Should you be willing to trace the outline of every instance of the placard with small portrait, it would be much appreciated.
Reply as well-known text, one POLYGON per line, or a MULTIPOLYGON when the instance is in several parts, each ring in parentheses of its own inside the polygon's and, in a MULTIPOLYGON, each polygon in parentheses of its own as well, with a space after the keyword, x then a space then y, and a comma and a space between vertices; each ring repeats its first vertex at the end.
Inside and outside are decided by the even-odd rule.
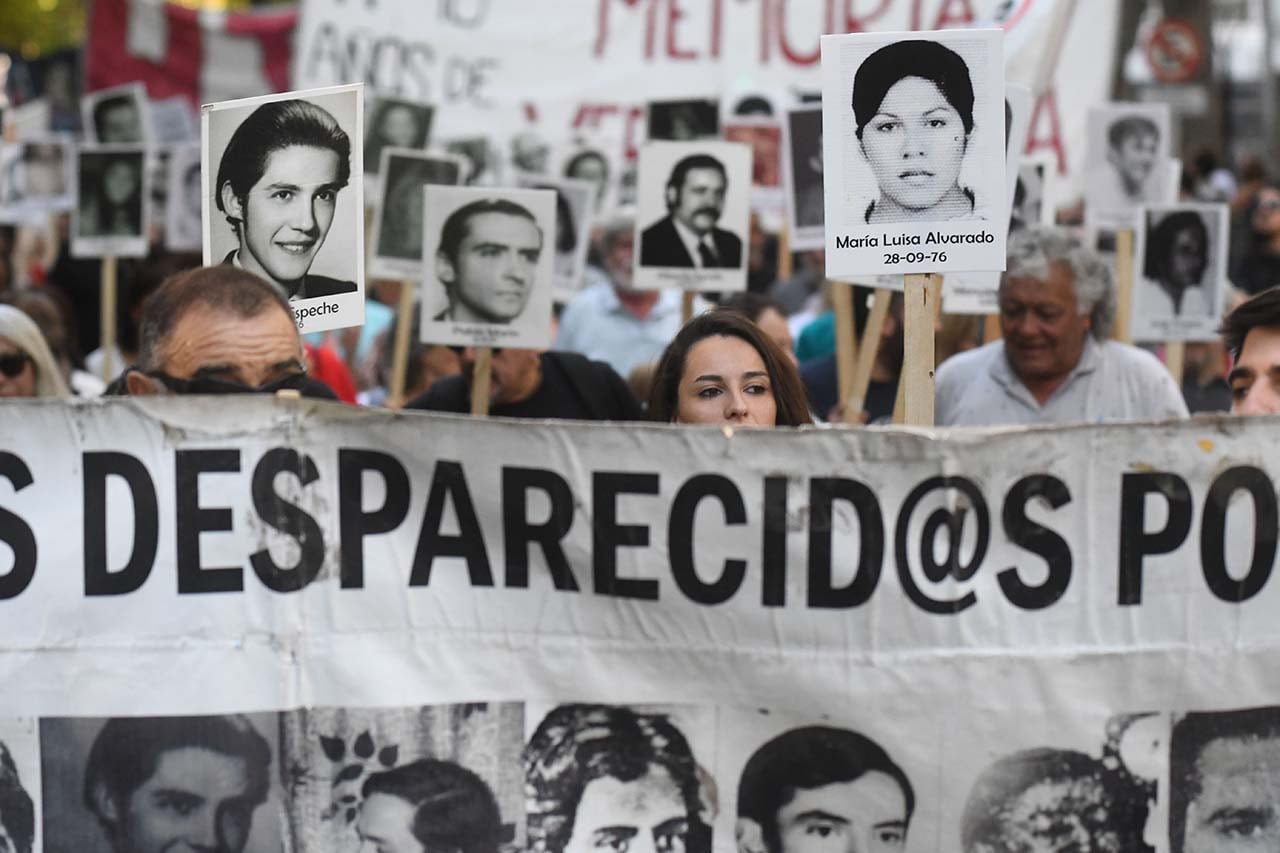
POLYGON ((783 125, 783 174, 790 232, 788 236, 791 249, 796 251, 823 249, 825 244, 824 222, 822 110, 820 106, 808 106, 787 111, 783 125))
POLYGON ((424 274, 421 297, 421 341, 435 344, 543 349, 550 347, 556 225, 556 194, 550 190, 442 186, 428 184, 424 189, 424 274))
POLYGON ((382 177, 374 219, 374 252, 370 264, 370 274, 378 277, 419 280, 425 275, 428 268, 423 264, 423 189, 427 184, 458 185, 466 168, 465 160, 457 155, 400 148, 382 148, 380 171, 382 177))
POLYGON ((359 325, 364 322, 363 84, 358 84, 221 102, 203 107, 201 115, 203 192, 204 264, 227 263, 245 268, 280 287, 290 300, 299 330, 306 333, 359 325))
POLYGON ((696 291, 729 291, 746 289, 751 183, 751 149, 744 144, 728 142, 649 142, 640 149, 633 286, 639 289, 677 288, 696 291))
POLYGON ((149 100, 143 83, 130 83, 86 94, 81 99, 82 123, 86 142, 103 145, 126 144, 140 144, 148 142, 152 127, 149 100))
POLYGON ((691 98, 676 100, 653 101, 646 105, 646 131, 648 140, 683 142, 717 138, 720 133, 719 102, 713 98, 691 98))
POLYGON ((1229 214, 1225 204, 1201 204, 1153 205, 1139 210, 1139 226, 1135 241, 1134 278, 1130 316, 1130 334, 1134 341, 1216 341, 1227 291, 1227 260, 1229 237, 1229 214))
POLYGON ((523 188, 552 190, 556 195, 555 255, 553 297, 556 302, 566 302, 582 288, 584 270, 594 217, 593 213, 596 185, 588 181, 565 178, 555 179, 541 175, 520 172, 515 174, 516 185, 523 188))
POLYGON ((828 275, 987 271, 1004 269, 1007 198, 1005 174, 1005 89, 1003 73, 1003 33, 998 30, 958 30, 954 31, 833 35, 822 36, 823 123, 826 260, 828 275))
POLYGON ((558 172, 562 177, 590 182, 594 189, 593 217, 600 219, 617 208, 619 194, 618 189, 625 157, 625 146, 622 139, 616 136, 595 136, 588 138, 577 138, 565 148, 558 172))
POLYGON ((442 146, 445 151, 463 158, 465 167, 461 184, 471 186, 495 186, 501 182, 502 157, 491 140, 485 136, 467 136, 450 139, 443 142, 442 146))
POLYGON ((69 136, 46 136, 42 138, 25 140, 10 144, 0 144, 0 222, 43 224, 50 212, 70 210, 75 202, 74 177, 74 145, 69 136))
POLYGON ((365 175, 381 175, 382 153, 385 148, 411 149, 421 151, 427 148, 435 108, 427 103, 387 97, 371 97, 368 101, 364 161, 365 175))
POLYGON ((171 251, 200 251, 203 243, 201 152, 200 145, 183 145, 170 149, 166 168, 167 190, 165 202, 165 221, 164 244, 171 251))
POLYGON ((1125 229, 1137 227, 1138 208, 1144 205, 1172 203, 1176 198, 1170 194, 1170 112, 1167 103, 1110 103, 1090 108, 1087 121, 1087 140, 1084 170, 1085 220, 1091 228, 1125 229))
POLYGON ((146 151, 142 146, 85 146, 78 149, 76 168, 76 204, 73 211, 71 252, 74 257, 145 257, 148 251, 147 224, 150 218, 150 175, 146 167, 146 151))

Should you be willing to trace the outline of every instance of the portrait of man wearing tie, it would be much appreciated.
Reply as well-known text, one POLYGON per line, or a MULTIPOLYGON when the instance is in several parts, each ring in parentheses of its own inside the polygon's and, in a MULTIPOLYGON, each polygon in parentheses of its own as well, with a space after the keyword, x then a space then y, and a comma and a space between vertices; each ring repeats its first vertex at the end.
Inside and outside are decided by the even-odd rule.
POLYGON ((652 267, 703 268, 739 268, 742 264, 742 239, 732 232, 716 227, 723 211, 728 183, 726 169, 719 160, 709 154, 696 154, 685 157, 676 163, 666 184, 665 195, 668 215, 641 232, 640 265, 652 267))

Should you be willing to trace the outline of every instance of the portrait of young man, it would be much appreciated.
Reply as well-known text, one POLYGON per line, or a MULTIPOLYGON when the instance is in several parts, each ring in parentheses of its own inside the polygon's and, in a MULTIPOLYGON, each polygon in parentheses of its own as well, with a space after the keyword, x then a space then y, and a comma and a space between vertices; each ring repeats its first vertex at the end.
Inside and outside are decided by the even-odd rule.
POLYGON ((1188 713, 1173 723, 1170 744, 1169 849, 1174 853, 1244 853, 1280 849, 1280 723, 1280 708, 1266 707, 1211 713, 1188 713))
MULTIPOLYGON (((360 293, 363 281, 363 229, 360 118, 361 86, 347 86, 220 103, 204 108, 202 127, 206 179, 212 178, 207 208, 205 263, 221 262, 241 267, 277 285, 292 302, 360 293)), ((307 325, 310 332, 363 322, 363 303, 358 299, 334 303, 337 312, 323 323, 307 325)))
POLYGON ((1172 202, 1168 179, 1170 135, 1168 106, 1163 104, 1123 104, 1117 103, 1091 108, 1088 118, 1088 144, 1085 163, 1085 217, 1089 225, 1116 228, 1133 228, 1132 217, 1140 205, 1172 202))
POLYGON ((608 705, 571 704, 555 707, 540 722, 525 749, 527 827, 530 849, 539 853, 596 853, 603 850, 644 850, 662 853, 711 853, 711 835, 699 768, 687 738, 666 714, 608 705))
POLYGON ((553 190, 498 190, 429 184, 425 189, 425 233, 423 246, 428 274, 423 302, 423 341, 455 345, 485 345, 541 348, 549 344, 554 230, 556 197, 553 190))
POLYGON ((639 262, 642 267, 737 268, 742 265, 742 237, 718 225, 724 212, 729 181, 725 165, 711 154, 697 153, 681 158, 671 170, 663 191, 668 214, 643 230, 640 235, 639 262))
POLYGON ((58 719, 41 722, 41 748, 45 793, 45 849, 103 849, 98 840, 78 833, 92 831, 91 821, 111 853, 168 853, 185 850, 206 853, 243 853, 256 829, 259 840, 280 839, 280 828, 271 824, 277 817, 263 807, 270 793, 273 750, 263 733, 266 727, 242 714, 189 717, 120 717, 103 720, 58 719), (70 799, 78 793, 79 811, 70 799))
POLYGON ((904 850, 915 801, 913 788, 905 773, 879 744, 856 731, 828 726, 809 726, 792 729, 772 738, 751 755, 739 778, 736 833, 739 853, 887 853, 904 850))
POLYGON ((363 784, 361 805, 355 825, 362 851, 370 848, 382 853, 498 853, 503 829, 499 808, 493 792, 477 774, 453 762, 433 759, 421 759, 404 765, 370 775, 363 784))

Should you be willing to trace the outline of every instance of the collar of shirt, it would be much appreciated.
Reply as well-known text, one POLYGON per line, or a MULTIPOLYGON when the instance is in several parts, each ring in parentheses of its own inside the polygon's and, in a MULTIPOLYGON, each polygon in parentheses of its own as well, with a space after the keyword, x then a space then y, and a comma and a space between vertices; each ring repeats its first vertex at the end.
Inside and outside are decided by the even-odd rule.
POLYGON ((694 266, 700 269, 703 265, 701 255, 698 249, 699 245, 706 245, 714 254, 715 248, 710 239, 710 234, 705 235, 701 238, 673 215, 672 221, 688 253, 693 260, 694 266))
POLYGON ((999 356, 992 360, 989 371, 992 379, 1002 386, 1008 393, 1035 409, 1040 409, 1048 405, 1057 397, 1064 392, 1080 377, 1090 374, 1097 369, 1100 357, 1099 348, 1091 334, 1086 333, 1085 343, 1080 358, 1064 380, 1053 392, 1043 405, 1039 403, 1013 371, 1002 341, 999 356))

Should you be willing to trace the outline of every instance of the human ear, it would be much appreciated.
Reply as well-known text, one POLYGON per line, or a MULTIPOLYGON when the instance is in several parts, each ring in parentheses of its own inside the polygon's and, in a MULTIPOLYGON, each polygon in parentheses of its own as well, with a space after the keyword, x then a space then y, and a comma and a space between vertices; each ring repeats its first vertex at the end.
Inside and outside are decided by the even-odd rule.
POLYGON ((673 186, 668 186, 665 191, 665 197, 668 208, 675 207, 678 202, 678 191, 673 186))
POLYGON ((437 253, 436 258, 436 274, 438 279, 446 285, 451 285, 454 283, 456 276, 454 265, 448 257, 442 253, 437 253))
POLYGON ((88 792, 88 797, 94 812, 100 820, 106 823, 116 824, 119 820, 119 810, 111 793, 104 779, 98 778, 88 792))
POLYGON ((125 381, 129 396, 147 396, 162 393, 156 381, 137 370, 131 370, 126 374, 125 381))
POLYGON ((243 221, 243 207, 241 201, 236 195, 229 181, 224 181, 219 190, 220 197, 222 202, 223 209, 228 219, 243 221))
POLYGON ((763 838, 763 832, 759 823, 752 819, 739 817, 735 824, 735 836, 738 853, 767 853, 763 838))

